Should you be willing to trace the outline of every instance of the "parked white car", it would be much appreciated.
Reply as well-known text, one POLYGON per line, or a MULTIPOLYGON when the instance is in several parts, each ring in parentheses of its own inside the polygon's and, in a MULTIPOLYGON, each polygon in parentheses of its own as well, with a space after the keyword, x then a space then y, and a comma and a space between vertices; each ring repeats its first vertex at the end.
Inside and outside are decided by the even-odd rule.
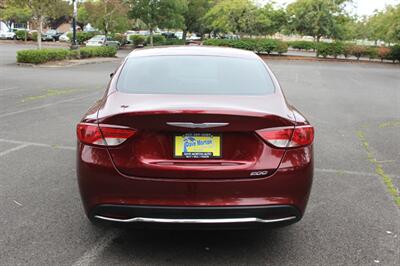
POLYGON ((16 39, 16 33, 12 31, 1 31, 0 34, 0 39, 16 39))
POLYGON ((68 34, 71 32, 66 32, 64 33, 59 37, 59 41, 64 42, 68 42, 70 41, 70 37, 69 39, 68 34))
POLYGON ((186 38, 190 41, 200 41, 201 39, 201 37, 196 35, 197 34, 193 34, 188 38, 186 38))

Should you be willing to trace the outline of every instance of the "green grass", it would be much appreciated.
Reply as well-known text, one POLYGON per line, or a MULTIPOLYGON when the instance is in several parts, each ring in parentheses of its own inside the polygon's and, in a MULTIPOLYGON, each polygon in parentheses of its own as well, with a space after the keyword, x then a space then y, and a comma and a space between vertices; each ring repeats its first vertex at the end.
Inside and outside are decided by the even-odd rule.
POLYGON ((21 102, 25 102, 32 101, 36 100, 43 99, 54 96, 71 94, 76 92, 80 90, 78 89, 48 89, 44 94, 40 95, 26 97, 21 100, 21 102))
POLYGON ((400 120, 396 120, 398 121, 390 121, 382 123, 379 126, 379 128, 383 128, 396 127, 400 127, 400 120))
POLYGON ((392 196, 397 206, 400 207, 400 197, 399 192, 394 185, 391 178, 385 172, 382 166, 376 159, 374 156, 372 151, 363 131, 359 130, 358 132, 357 130, 357 135, 367 153, 368 159, 370 162, 374 164, 376 174, 377 174, 381 177, 389 192, 392 196))

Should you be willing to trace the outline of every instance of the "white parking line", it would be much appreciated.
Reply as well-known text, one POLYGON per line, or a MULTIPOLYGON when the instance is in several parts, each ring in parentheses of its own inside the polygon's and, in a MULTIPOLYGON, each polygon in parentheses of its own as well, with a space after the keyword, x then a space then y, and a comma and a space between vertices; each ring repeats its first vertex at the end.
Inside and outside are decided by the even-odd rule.
POLYGON ((16 87, 11 87, 7 88, 0 88, 0 91, 5 91, 19 89, 16 87))
POLYGON ((99 92, 94 92, 96 93, 91 93, 87 95, 79 97, 72 98, 54 102, 42 105, 29 108, 17 111, 1 114, 0 113, 0 118, 2 118, 10 116, 27 112, 45 108, 63 103, 70 102, 77 100, 80 100, 86 98, 91 97, 97 94, 99 94, 99 92))
POLYGON ((342 174, 354 175, 363 176, 378 176, 377 174, 373 173, 364 172, 352 171, 336 169, 325 169, 315 168, 315 172, 329 173, 342 174))
POLYGON ((93 247, 84 253, 72 266, 87 266, 94 262, 97 257, 104 251, 104 249, 110 245, 114 239, 118 237, 119 233, 120 232, 116 229, 109 231, 108 231, 95 243, 93 247))
POLYGON ((2 152, 0 152, 0 157, 10 153, 14 151, 16 151, 24 148, 30 145, 28 144, 21 144, 21 145, 11 148, 2 152))
MULTIPOLYGON (((2 139, 0 139, 0 142, 2 142, 14 144, 20 144, 20 146, 25 146, 23 147, 30 146, 35 146, 51 148, 58 149, 75 150, 76 148, 72 146, 54 145, 47 144, 41 143, 31 142, 14 140, 2 139)), ((15 149, 19 147, 19 146, 16 147, 9 150, 10 152, 19 149, 15 149)))

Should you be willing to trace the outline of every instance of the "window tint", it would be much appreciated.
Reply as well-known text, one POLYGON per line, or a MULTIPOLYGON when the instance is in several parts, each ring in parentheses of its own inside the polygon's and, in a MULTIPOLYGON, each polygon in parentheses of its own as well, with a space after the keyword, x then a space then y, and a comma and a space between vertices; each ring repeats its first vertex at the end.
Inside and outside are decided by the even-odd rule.
POLYGON ((269 94, 274 92, 275 88, 270 76, 262 62, 255 59, 249 59, 229 57, 203 56, 150 56, 146 57, 132 57, 128 59, 123 68, 119 77, 117 85, 118 90, 126 93, 149 94, 203 94, 254 95, 269 94))

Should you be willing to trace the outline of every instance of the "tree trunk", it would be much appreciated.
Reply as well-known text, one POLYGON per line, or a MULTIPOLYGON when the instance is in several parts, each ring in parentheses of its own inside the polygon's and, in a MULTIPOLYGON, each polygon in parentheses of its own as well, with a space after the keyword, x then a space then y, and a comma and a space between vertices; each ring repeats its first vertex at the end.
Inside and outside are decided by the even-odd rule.
POLYGON ((184 41, 186 41, 187 34, 187 30, 183 30, 182 39, 184 41))
POLYGON ((43 16, 41 15, 37 18, 39 18, 39 27, 37 35, 37 41, 38 49, 41 49, 42 47, 42 41, 41 36, 42 38, 43 22, 43 16))
POLYGON ((150 46, 153 47, 153 29, 154 28, 150 27, 150 46))
POLYGON ((319 44, 321 36, 317 36, 317 41, 319 44))

